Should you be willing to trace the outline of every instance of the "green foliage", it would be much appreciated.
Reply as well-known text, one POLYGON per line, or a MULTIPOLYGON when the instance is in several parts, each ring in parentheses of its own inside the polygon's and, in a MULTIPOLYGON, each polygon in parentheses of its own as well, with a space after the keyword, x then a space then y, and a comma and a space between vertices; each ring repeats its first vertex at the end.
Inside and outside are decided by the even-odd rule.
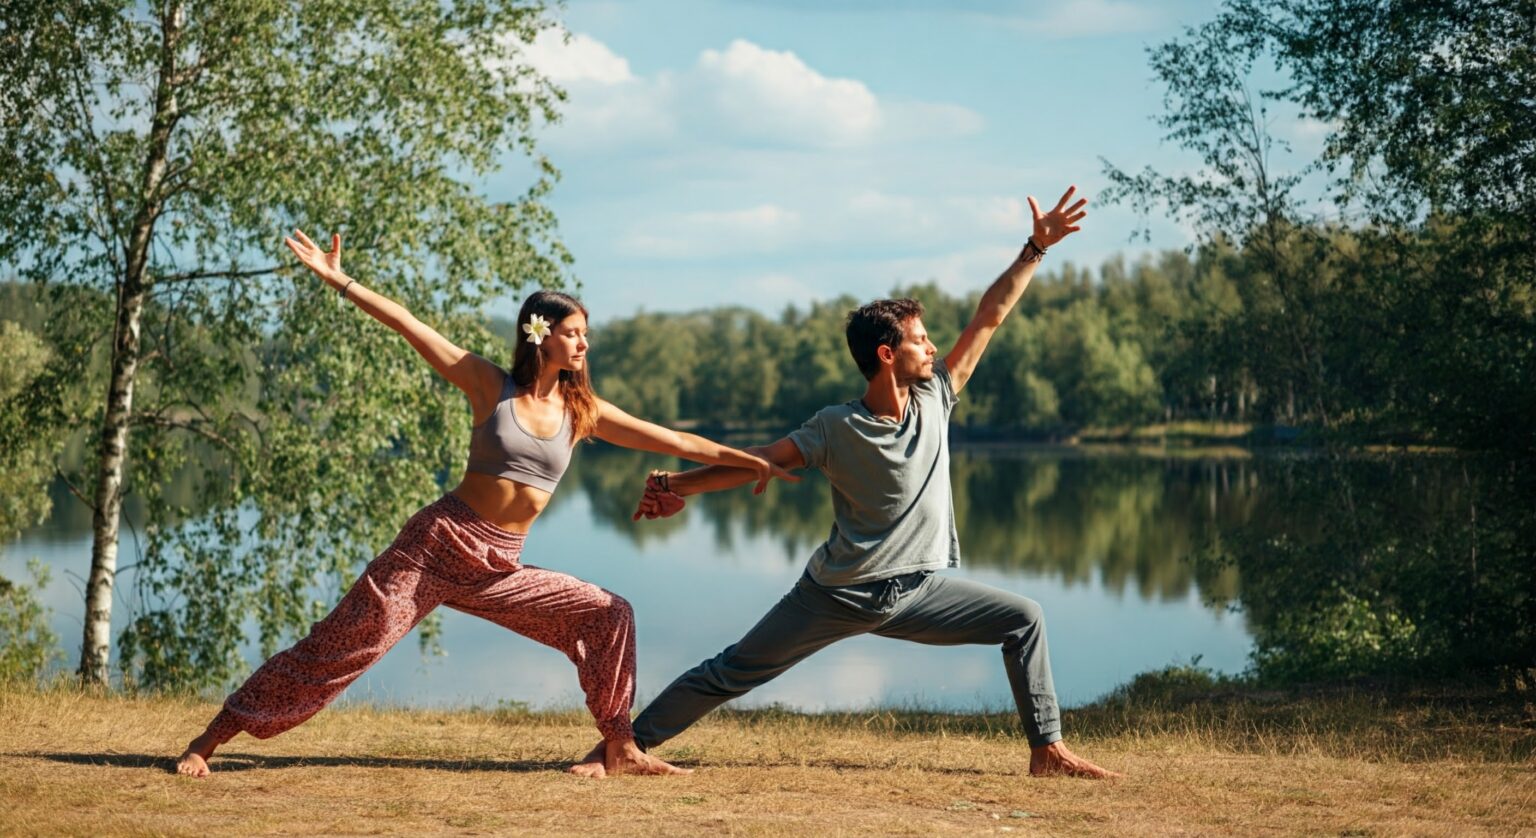
POLYGON ((48 626, 49 612, 37 600, 36 593, 48 584, 50 577, 46 567, 34 560, 28 564, 33 583, 29 586, 17 583, 0 576, 0 683, 38 682, 44 678, 52 664, 62 659, 57 638, 48 626))
POLYGON ((1335 448, 1321 473, 1306 470, 1285 483, 1292 526, 1281 535, 1251 527, 1223 551, 1244 579, 1243 604, 1256 634, 1257 675, 1279 681, 1380 674, 1443 675, 1527 666, 1536 655, 1536 519, 1529 465, 1536 451, 1536 174, 1535 43, 1530 0, 1348 0, 1292 0, 1276 3, 1229 0, 1214 18, 1149 51, 1152 67, 1164 86, 1166 137, 1200 159, 1200 170, 1179 176, 1105 168, 1115 185, 1106 198, 1169 211, 1202 233, 1201 260, 1220 263, 1235 292, 1208 295, 1213 305, 1189 323, 1190 351, 1171 366, 1180 378, 1216 366, 1260 399, 1284 392, 1287 410, 1331 432, 1325 439, 1404 437, 1501 452, 1502 461, 1460 470, 1461 483, 1429 495, 1456 498, 1460 509, 1441 515, 1383 491, 1385 465, 1349 463, 1335 448), (1286 172, 1274 165, 1287 144, 1270 135, 1271 112, 1291 110, 1328 128, 1321 156, 1286 172), (1324 174, 1335 223, 1317 221, 1299 187, 1312 173, 1324 174), (1259 77, 1280 79, 1275 89, 1255 90, 1259 77))
POLYGON ((21 529, 41 522, 52 508, 46 489, 52 475, 51 448, 61 435, 30 427, 22 402, 53 357, 51 349, 34 333, 10 320, 0 321, 0 357, 6 360, 0 367, 0 543, 11 540, 21 529))
POLYGON ((1278 681, 1328 680, 1361 675, 1407 672, 1434 652, 1422 645, 1414 624, 1389 605, 1373 604, 1357 597, 1348 591, 1336 589, 1327 602, 1298 605, 1295 611, 1280 612, 1272 626, 1268 626, 1268 640, 1254 654, 1254 666, 1266 679, 1278 681))
POLYGON ((1247 685, 1244 678, 1217 674, 1209 668, 1200 666, 1201 656, 1196 655, 1186 664, 1173 664, 1161 669, 1137 674, 1131 681, 1118 687, 1098 702, 1100 706, 1122 706, 1151 707, 1181 704, 1192 700, 1211 697, 1214 692, 1239 690, 1247 685))
POLYGON ((1536 656, 1536 514, 1531 508, 1532 478, 1519 464, 1498 459, 1360 457, 1287 462, 1270 475, 1272 509, 1284 511, 1279 521, 1254 520, 1229 535, 1225 544, 1204 558, 1219 567, 1235 567, 1242 581, 1241 604, 1255 638, 1254 673, 1264 680, 1280 682, 1377 675, 1422 679, 1523 668, 1536 656))
POLYGON ((1133 175, 1105 163, 1114 186, 1104 198, 1130 202, 1144 212, 1163 210, 1200 230, 1206 248, 1241 254, 1243 264, 1232 273, 1243 308, 1232 313, 1235 330, 1202 335, 1208 351, 1237 354, 1260 390, 1281 390, 1305 420, 1342 434, 1420 436, 1464 447, 1536 453, 1536 272, 1536 113, 1528 92, 1536 87, 1536 43, 1530 36, 1530 0, 1455 0, 1430 4, 1396 0, 1293 0, 1277 3, 1230 0, 1213 19, 1150 51, 1151 65, 1164 86, 1166 137, 1200 159, 1199 170, 1171 177, 1149 169, 1133 175), (1269 133, 1277 112, 1313 118, 1328 131, 1320 157, 1283 171, 1277 162, 1289 144, 1269 133), (1304 201, 1302 183, 1313 173, 1327 181, 1322 201, 1304 201), (1277 78, 1279 87, 1258 90, 1260 79, 1277 78))
MULTIPOLYGON (((188 688, 228 683, 244 669, 237 649, 252 629, 267 651, 305 627, 460 463, 468 418, 464 404, 401 340, 287 266, 280 236, 295 226, 347 235, 349 271, 468 348, 488 354, 496 346, 477 313, 485 302, 531 284, 560 285, 569 261, 544 200, 557 175, 529 138, 535 121, 553 118, 561 93, 528 68, 520 49, 549 23, 540 4, 501 0, 441 3, 358 0, 137 4, 101 2, 38 2, 9 9, 0 30, 7 56, 0 73, 0 260, 45 292, 51 313, 41 334, 54 356, 18 410, 29 429, 101 429, 128 422, 124 492, 143 502, 143 550, 132 576, 135 613, 119 643, 124 677, 140 686, 188 688), (473 184, 510 161, 527 168, 530 187, 511 203, 488 202, 473 184), (102 398, 107 374, 134 387, 129 414, 116 417, 102 398), (194 472, 192 501, 166 495, 172 476, 194 472)), ((92 454, 66 476, 90 498, 107 470, 92 454)))

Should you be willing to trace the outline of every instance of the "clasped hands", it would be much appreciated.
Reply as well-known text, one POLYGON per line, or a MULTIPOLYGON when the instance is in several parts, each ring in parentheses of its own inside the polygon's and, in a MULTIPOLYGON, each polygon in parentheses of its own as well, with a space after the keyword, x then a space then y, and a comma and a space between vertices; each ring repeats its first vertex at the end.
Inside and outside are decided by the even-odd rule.
POLYGON ((652 472, 647 478, 643 495, 631 520, 637 521, 641 518, 652 519, 670 517, 683 509, 686 503, 683 497, 667 487, 664 472, 652 472))

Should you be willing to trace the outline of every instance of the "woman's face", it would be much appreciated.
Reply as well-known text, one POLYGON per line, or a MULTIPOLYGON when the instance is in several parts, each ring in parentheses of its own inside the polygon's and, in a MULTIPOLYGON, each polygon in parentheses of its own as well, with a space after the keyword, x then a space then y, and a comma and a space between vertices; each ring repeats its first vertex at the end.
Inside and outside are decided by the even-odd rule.
POLYGON ((584 314, 577 312, 556 323, 542 343, 539 350, 544 356, 544 362, 560 369, 581 370, 585 369, 586 353, 589 345, 587 320, 584 314))

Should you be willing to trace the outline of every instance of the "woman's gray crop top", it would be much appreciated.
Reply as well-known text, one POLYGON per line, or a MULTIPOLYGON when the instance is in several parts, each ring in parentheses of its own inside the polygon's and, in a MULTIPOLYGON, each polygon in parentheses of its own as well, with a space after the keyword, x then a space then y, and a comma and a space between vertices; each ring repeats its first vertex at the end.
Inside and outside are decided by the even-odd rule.
POLYGON ((568 415, 563 415, 560 429, 552 438, 533 435, 518 420, 512 405, 517 386, 509 373, 505 378, 498 402, 490 417, 472 430, 467 470, 508 479, 552 493, 569 464, 572 452, 571 431, 568 415))

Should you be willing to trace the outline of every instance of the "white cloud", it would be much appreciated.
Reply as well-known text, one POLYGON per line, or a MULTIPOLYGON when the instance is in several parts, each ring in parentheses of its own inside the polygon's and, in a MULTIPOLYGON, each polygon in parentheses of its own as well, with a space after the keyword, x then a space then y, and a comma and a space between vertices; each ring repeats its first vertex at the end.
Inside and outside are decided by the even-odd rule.
POLYGON ((830 77, 812 68, 793 52, 772 50, 738 38, 722 49, 704 49, 690 67, 637 77, 626 59, 589 35, 547 29, 525 50, 528 63, 568 91, 560 123, 546 130, 544 140, 553 150, 571 152, 631 151, 681 140, 694 144, 821 150, 855 149, 930 137, 945 138, 971 135, 982 129, 982 119, 972 110, 953 104, 907 101, 883 102, 860 80, 830 77))
POLYGON ((589 83, 608 85, 623 83, 634 79, 627 60, 611 51, 607 46, 587 35, 569 33, 559 27, 542 30, 533 42, 524 48, 524 55, 529 64, 541 74, 557 84, 566 85, 589 83))
POLYGON ((819 146, 845 147, 862 144, 871 138, 881 125, 881 109, 873 93, 861 81, 829 78, 810 68, 795 53, 774 51, 737 38, 724 51, 706 50, 699 57, 697 68, 698 81, 711 92, 720 114, 729 120, 728 126, 743 138, 819 146))
POLYGON ((1304 116, 1299 118, 1291 125, 1290 133, 1295 139, 1307 141, 1319 142, 1342 126, 1338 120, 1326 121, 1304 116))

